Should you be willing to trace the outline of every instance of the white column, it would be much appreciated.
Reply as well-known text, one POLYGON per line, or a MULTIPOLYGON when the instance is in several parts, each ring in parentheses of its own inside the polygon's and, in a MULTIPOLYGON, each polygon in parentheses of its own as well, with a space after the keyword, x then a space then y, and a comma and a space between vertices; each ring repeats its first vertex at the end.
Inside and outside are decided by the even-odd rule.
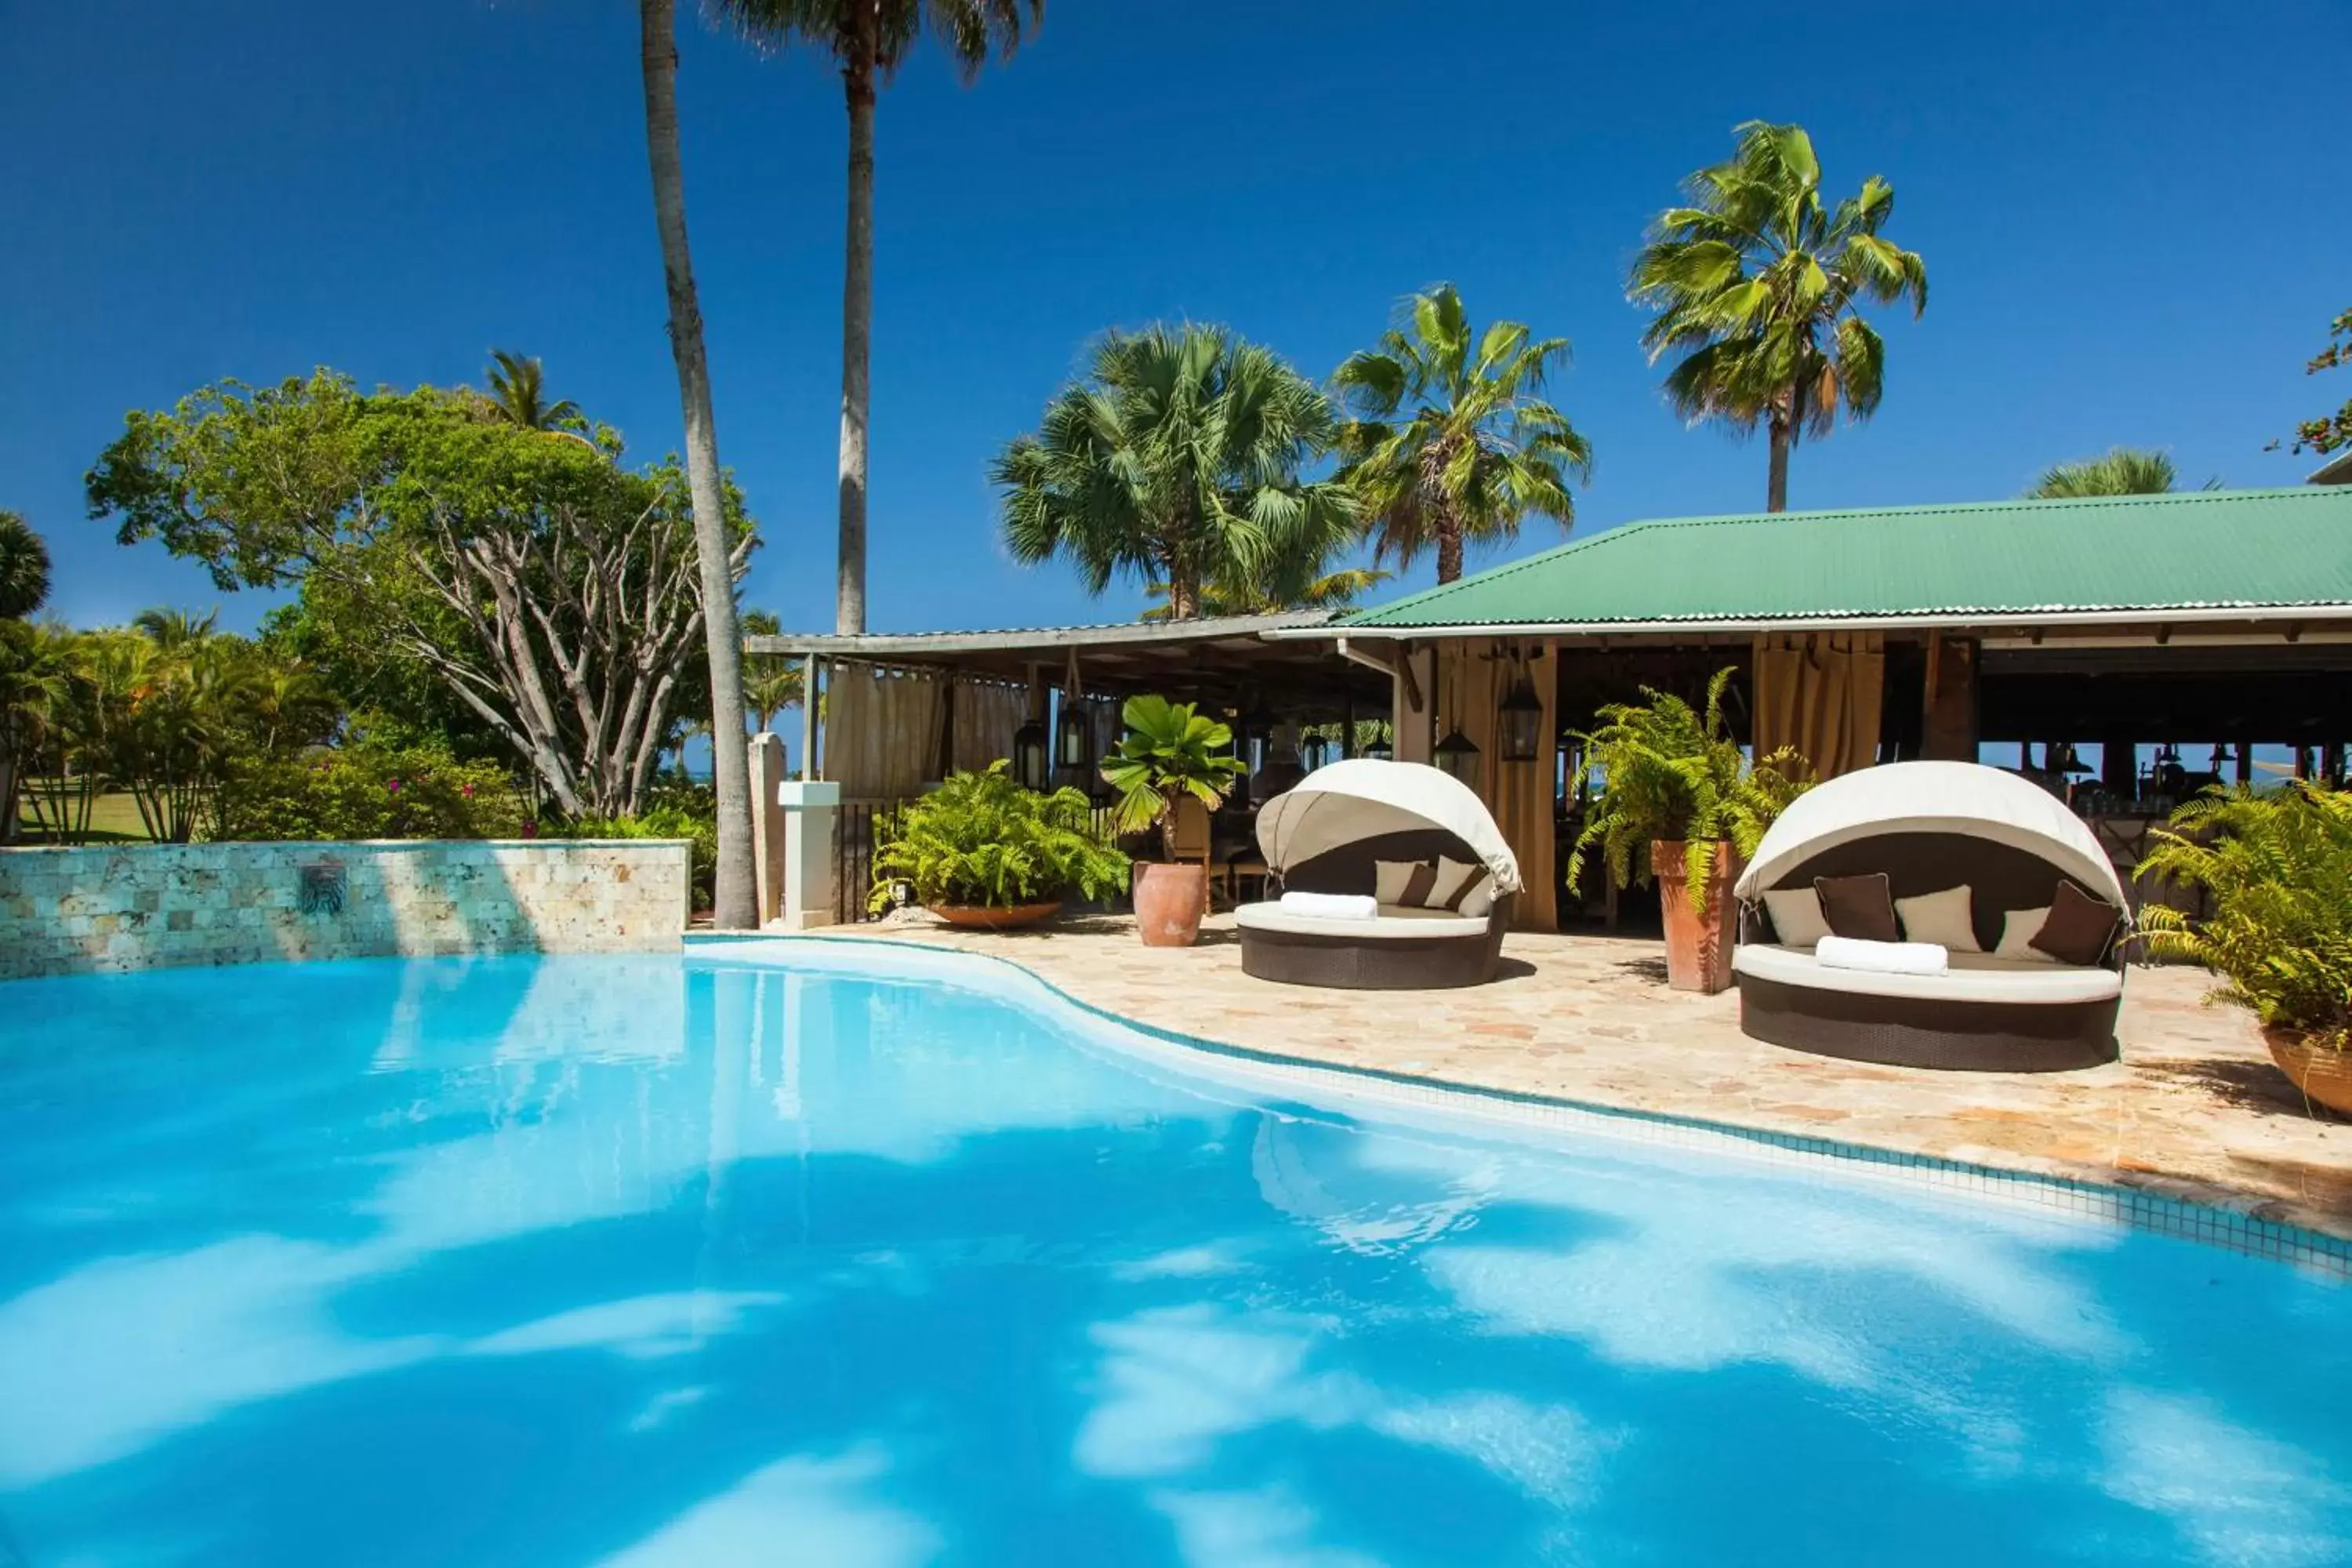
POLYGON ((776 789, 783 820, 783 907, 780 919, 784 928, 797 930, 835 923, 834 875, 835 824, 841 787, 835 781, 802 780, 782 782, 776 789))
POLYGON ((785 781, 786 759, 784 741, 774 733, 763 732, 751 738, 749 761, 757 902, 757 922, 763 926, 777 920, 784 907, 785 831, 779 791, 785 781))

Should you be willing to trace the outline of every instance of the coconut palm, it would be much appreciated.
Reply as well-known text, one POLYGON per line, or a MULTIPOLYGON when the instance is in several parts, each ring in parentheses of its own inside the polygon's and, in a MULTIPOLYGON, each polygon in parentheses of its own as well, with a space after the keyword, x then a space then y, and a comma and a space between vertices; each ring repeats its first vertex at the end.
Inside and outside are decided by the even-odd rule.
MULTIPOLYGON (((2177 469, 2169 456, 2161 450, 2116 447, 2099 458, 2058 464, 2046 470, 2033 488, 2027 492, 2028 499, 2067 499, 2170 493, 2177 486, 2177 469)), ((2208 479, 2205 489, 2219 489, 2220 480, 2208 479)))
POLYGON ((1096 348, 1087 378, 1065 388, 1048 406, 1038 432, 1013 441, 992 465, 992 480, 1001 488, 1003 536, 1014 558, 1029 564, 1066 556, 1097 595, 1120 574, 1164 583, 1171 618, 1196 617, 1207 585, 1259 581, 1285 562, 1322 562, 1355 537, 1358 519, 1351 492, 1335 480, 1302 480, 1300 467, 1332 448, 1339 423, 1328 396, 1269 351, 1217 328, 1187 324, 1108 334, 1096 348))
POLYGON ((1045 0, 708 0, 711 5, 755 39, 770 44, 810 43, 838 62, 849 118, 838 498, 839 553, 836 631, 852 635, 866 630, 866 555, 874 159, 873 121, 877 89, 888 82, 929 24, 968 84, 992 54, 1005 59, 1018 47, 1024 27, 1041 21, 1045 0))
POLYGON ((1568 362, 1566 339, 1534 340, 1527 325, 1503 320, 1474 331, 1457 291, 1449 283, 1413 296, 1377 349, 1357 353, 1341 364, 1333 380, 1357 416, 1342 432, 1343 478, 1354 490, 1375 543, 1375 559, 1409 567, 1424 548, 1434 547, 1441 584, 1461 576, 1465 543, 1508 541, 1528 513, 1552 518, 1565 532, 1575 518, 1569 481, 1589 479, 1592 457, 1589 443, 1541 394, 1548 374, 1568 362))
POLYGON ((46 602, 50 585, 50 559, 43 540, 19 513, 0 509, 0 620, 19 619, 33 615, 46 602))
POLYGON ((712 396, 687 226, 676 94, 675 0, 640 0, 641 58, 647 145, 667 298, 669 335, 680 388, 688 488, 698 553, 710 689, 717 844, 712 919, 719 929, 748 929, 757 924, 744 694, 732 552, 716 439, 712 396))
MULTIPOLYGON (((1389 571, 1373 568, 1341 568, 1302 579, 1256 579, 1236 584, 1213 582, 1202 586, 1199 611, 1205 616, 1269 615, 1291 610, 1342 608, 1351 605, 1364 593, 1392 577, 1389 571)), ((1154 623, 1172 619, 1168 583, 1158 581, 1147 584, 1146 594, 1158 601, 1139 618, 1154 623)))
POLYGON ((1730 161, 1699 171, 1685 183, 1690 203, 1661 213, 1630 272, 1629 296, 1658 311, 1641 340, 1654 363, 1671 353, 1683 354, 1664 381, 1669 402, 1688 419, 1717 418, 1743 435, 1763 422, 1770 443, 1768 510, 1786 509, 1789 455, 1801 436, 1827 436, 1839 418, 1867 419, 1882 400, 1885 363, 1884 342, 1860 311, 1861 302, 1911 300, 1916 317, 1925 310, 1927 285, 1923 259, 1882 237, 1895 201, 1892 185, 1875 174, 1833 209, 1824 205, 1813 143, 1801 127, 1750 121, 1737 128, 1738 147, 1730 161))
POLYGON ((131 626, 152 641, 159 651, 174 654, 193 653, 212 640, 216 631, 217 612, 196 616, 182 610, 168 608, 151 608, 135 615, 131 626))
POLYGON ((586 420, 578 405, 568 399, 549 403, 545 395, 542 362, 503 350, 493 350, 485 404, 499 416, 524 428, 577 433, 585 428, 586 420))
POLYGON ((803 671, 787 658, 765 655, 748 661, 745 697, 750 710, 757 718, 756 731, 762 732, 772 731, 776 715, 787 708, 795 707, 803 700, 803 671))

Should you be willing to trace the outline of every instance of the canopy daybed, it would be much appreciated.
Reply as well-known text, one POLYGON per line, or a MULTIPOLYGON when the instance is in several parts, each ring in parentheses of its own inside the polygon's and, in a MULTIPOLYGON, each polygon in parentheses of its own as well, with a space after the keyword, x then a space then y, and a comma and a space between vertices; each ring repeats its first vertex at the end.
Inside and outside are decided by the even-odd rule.
POLYGON ((1797 798, 1770 827, 1734 888, 1740 905, 1740 943, 1734 955, 1743 1032, 1759 1040, 1823 1054, 1904 1066, 2016 1071, 2063 1070, 2112 1060, 2123 977, 2119 940, 2127 898, 2116 868, 2090 830, 2061 800, 2018 775, 1976 763, 1919 761, 1868 768, 1832 778, 1797 798), (1816 879, 1863 876, 1884 872, 1896 901, 1967 887, 1969 920, 1953 932, 1946 973, 1885 973, 1823 963, 1801 932, 1778 932, 1765 894, 1814 889, 1816 879), (2067 963, 2015 945, 2000 953, 2010 912, 2047 910, 2068 881, 2116 912, 2091 962, 2067 963))
POLYGON ((1371 759, 1349 759, 1324 766, 1259 808, 1255 834, 1266 863, 1288 892, 1370 898, 1373 914, 1344 918, 1286 906, 1279 900, 1242 905, 1236 911, 1244 973, 1263 979, 1337 989, 1428 989, 1479 984, 1494 978, 1521 881, 1517 861, 1483 803, 1468 786, 1433 766, 1371 759), (1383 898, 1379 865, 1474 866, 1456 908, 1427 907, 1396 897, 1383 898))

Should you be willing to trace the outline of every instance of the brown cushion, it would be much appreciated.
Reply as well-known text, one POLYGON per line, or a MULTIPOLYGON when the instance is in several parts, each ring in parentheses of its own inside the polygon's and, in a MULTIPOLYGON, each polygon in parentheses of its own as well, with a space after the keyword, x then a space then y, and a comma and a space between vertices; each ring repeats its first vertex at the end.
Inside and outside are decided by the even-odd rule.
POLYGON ((2070 881, 2062 881, 2055 890, 2049 916, 2028 945, 2063 963, 2084 967, 2099 964, 2122 917, 2116 907, 2086 892, 2070 881))
POLYGON ((1833 935, 1850 939, 1893 942, 1902 940, 1893 903, 1890 880, 1885 872, 1834 878, 1816 878, 1813 884, 1824 919, 1833 935))

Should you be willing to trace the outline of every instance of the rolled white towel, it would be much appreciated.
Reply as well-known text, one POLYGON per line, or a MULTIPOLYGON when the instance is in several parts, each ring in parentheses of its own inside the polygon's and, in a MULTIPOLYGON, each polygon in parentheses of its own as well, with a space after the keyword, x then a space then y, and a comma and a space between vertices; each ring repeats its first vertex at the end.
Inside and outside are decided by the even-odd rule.
POLYGON ((1316 918, 1358 920, 1371 920, 1378 917, 1379 906, 1374 896, 1318 893, 1304 891, 1285 891, 1279 899, 1279 908, 1290 912, 1316 918))
POLYGON ((1948 972, 1948 952, 1944 945, 1920 942, 1889 942, 1843 938, 1833 934, 1822 937, 1814 949, 1816 963, 1824 967, 1900 974, 1941 975, 1948 972))

